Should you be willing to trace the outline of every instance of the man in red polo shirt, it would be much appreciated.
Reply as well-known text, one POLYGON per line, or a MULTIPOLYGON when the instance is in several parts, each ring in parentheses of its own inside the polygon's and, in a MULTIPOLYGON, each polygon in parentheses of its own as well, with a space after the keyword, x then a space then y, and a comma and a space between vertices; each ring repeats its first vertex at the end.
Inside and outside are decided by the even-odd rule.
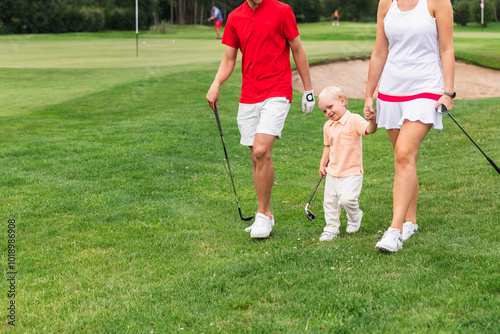
POLYGON ((246 0, 242 5, 229 14, 222 41, 226 46, 224 56, 214 80, 206 96, 207 100, 213 111, 218 104, 220 87, 231 75, 236 63, 238 50, 242 52, 242 87, 237 119, 241 137, 241 144, 250 148, 253 171, 254 186, 259 204, 254 224, 245 230, 251 233, 251 238, 268 238, 275 223, 271 211, 271 194, 274 176, 274 169, 271 157, 271 151, 276 140, 281 137, 281 132, 290 107, 293 91, 291 81, 290 49, 303 84, 305 92, 302 101, 302 110, 306 115, 312 111, 315 103, 307 58, 301 42, 293 10, 286 4, 273 0, 246 0))

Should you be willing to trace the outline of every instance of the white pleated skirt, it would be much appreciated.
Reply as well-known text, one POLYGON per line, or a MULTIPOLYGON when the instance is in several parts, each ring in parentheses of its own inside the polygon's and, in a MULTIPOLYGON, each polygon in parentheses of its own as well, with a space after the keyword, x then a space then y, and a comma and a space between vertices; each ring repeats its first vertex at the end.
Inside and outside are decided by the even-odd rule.
POLYGON ((377 109, 376 120, 379 127, 389 129, 400 129, 406 119, 413 122, 419 121, 425 124, 432 124, 432 128, 439 130, 443 130, 442 118, 442 114, 437 112, 435 108, 436 102, 435 100, 422 98, 404 102, 388 102, 377 99, 377 109))

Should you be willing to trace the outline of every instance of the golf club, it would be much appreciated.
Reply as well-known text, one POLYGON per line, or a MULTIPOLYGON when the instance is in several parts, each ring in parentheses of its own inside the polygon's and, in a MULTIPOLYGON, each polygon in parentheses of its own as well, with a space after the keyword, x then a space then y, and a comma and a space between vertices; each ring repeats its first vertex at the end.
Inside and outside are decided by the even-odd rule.
POLYGON ((321 182, 324 177, 322 175, 316 186, 309 200, 306 205, 305 210, 306 215, 309 220, 312 221, 316 220, 316 217, 308 208, 313 197, 321 182))
POLYGON ((243 217, 239 203, 237 195, 233 178, 231 168, 229 162, 228 156, 224 141, 223 136, 220 120, 219 118, 217 106, 214 106, 214 111, 219 131, 227 163, 228 169, 230 176, 238 208, 240 217, 243 221, 250 221, 254 216, 247 217, 243 217))
POLYGON ((445 105, 440 105, 438 108, 438 112, 445 114, 448 114, 451 118, 458 126, 467 136, 474 144, 486 158, 489 163, 494 167, 496 171, 500 174, 500 169, 480 147, 476 142, 466 131, 455 119, 449 112, 446 107, 445 105))

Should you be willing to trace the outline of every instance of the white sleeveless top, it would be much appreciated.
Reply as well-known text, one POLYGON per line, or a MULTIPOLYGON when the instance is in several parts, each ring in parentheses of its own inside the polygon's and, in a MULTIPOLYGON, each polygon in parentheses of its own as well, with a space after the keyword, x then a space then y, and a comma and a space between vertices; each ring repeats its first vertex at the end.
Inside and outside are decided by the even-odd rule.
POLYGON ((427 0, 420 0, 414 9, 404 12, 399 10, 397 1, 393 1, 390 8, 384 19, 384 29, 389 42, 389 51, 387 60, 384 68, 379 87, 379 92, 389 95, 414 95, 422 93, 432 93, 441 95, 444 90, 444 81, 441 66, 436 19, 431 17, 428 9, 427 0))

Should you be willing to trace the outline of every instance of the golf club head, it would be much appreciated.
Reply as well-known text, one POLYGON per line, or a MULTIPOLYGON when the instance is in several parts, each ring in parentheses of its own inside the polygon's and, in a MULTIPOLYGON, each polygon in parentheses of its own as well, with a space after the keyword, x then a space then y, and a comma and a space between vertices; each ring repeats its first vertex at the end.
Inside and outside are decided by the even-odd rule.
POLYGON ((307 217, 310 221, 315 221, 316 219, 316 217, 308 208, 309 203, 308 203, 305 208, 305 213, 307 217))
POLYGON ((238 204, 239 215, 240 213, 240 218, 244 221, 249 221, 253 219, 254 217, 253 215, 248 217, 243 217, 241 210, 239 207, 239 206, 238 204))
POLYGON ((316 216, 309 210, 305 209, 307 210, 305 210, 307 218, 311 221, 315 221, 316 220, 316 216))

